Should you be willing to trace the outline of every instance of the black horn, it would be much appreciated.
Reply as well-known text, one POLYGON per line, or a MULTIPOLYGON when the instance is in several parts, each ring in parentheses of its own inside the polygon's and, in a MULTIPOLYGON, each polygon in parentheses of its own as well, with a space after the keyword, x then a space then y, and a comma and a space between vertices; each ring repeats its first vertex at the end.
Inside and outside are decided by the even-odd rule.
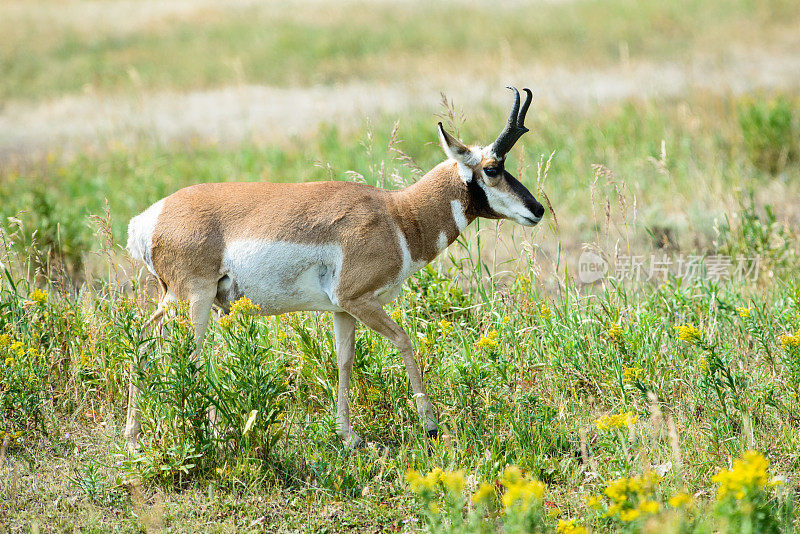
POLYGON ((507 154, 521 136, 530 130, 524 126, 524 120, 532 100, 532 93, 530 89, 524 88, 523 90, 526 94, 526 99, 520 110, 520 95, 517 89, 513 87, 507 87, 515 93, 515 99, 508 120, 507 124, 496 140, 493 145, 494 152, 497 157, 501 158, 507 154))

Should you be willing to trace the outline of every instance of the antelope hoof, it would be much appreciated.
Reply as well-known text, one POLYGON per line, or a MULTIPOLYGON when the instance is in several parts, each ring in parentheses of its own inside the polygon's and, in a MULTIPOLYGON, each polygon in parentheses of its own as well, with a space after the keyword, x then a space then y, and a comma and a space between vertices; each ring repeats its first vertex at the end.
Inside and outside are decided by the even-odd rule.
POLYGON ((138 449, 138 439, 140 432, 140 427, 138 423, 134 424, 129 424, 124 433, 124 438, 126 442, 126 448, 129 453, 135 453, 138 449))
POLYGON ((125 437, 126 445, 126 449, 129 454, 132 454, 138 451, 138 440, 136 436, 130 436, 126 435, 125 437))
POLYGON ((345 448, 348 450, 354 450, 362 448, 364 444, 363 440, 355 433, 352 431, 349 437, 345 442, 345 448))

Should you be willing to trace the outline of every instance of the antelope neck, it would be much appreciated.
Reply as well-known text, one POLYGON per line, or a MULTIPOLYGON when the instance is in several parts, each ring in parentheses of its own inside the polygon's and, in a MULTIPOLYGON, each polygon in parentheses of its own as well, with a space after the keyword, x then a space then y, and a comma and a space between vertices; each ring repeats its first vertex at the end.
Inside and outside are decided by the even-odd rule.
POLYGON ((430 262, 449 245, 456 240, 465 227, 477 217, 470 194, 470 189, 459 176, 455 162, 448 160, 436 166, 417 182, 403 190, 394 193, 391 211, 393 218, 404 235, 413 261, 430 262))

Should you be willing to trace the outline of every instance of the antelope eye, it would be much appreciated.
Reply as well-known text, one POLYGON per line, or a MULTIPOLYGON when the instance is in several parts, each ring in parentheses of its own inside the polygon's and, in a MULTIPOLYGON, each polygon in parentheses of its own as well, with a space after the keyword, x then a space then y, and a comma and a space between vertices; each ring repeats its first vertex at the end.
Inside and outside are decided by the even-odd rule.
POLYGON ((483 169, 485 174, 490 177, 495 177, 499 175, 500 171, 501 170, 497 167, 489 167, 483 169))

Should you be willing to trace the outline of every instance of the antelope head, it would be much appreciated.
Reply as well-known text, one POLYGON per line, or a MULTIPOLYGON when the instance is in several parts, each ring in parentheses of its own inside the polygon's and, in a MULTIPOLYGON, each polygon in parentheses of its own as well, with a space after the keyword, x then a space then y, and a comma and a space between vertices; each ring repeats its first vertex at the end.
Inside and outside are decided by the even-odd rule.
POLYGON ((506 156, 520 137, 529 130, 524 125, 524 120, 532 99, 532 92, 525 87, 526 99, 520 108, 520 94, 516 88, 508 87, 514 92, 515 98, 509 116, 507 124, 494 142, 487 146, 467 146, 444 130, 441 121, 438 125, 441 145, 446 155, 457 162, 459 176, 468 187, 473 210, 477 216, 492 219, 509 219, 525 226, 535 226, 541 219, 545 210, 524 185, 505 169, 506 156))

